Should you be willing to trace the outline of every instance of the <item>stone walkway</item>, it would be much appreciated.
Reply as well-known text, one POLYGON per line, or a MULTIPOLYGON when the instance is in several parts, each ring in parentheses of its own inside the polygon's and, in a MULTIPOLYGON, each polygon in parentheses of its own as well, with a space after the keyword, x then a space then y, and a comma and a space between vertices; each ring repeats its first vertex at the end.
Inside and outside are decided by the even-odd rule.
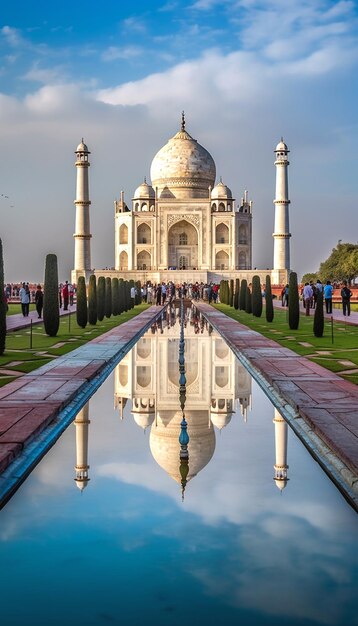
MULTIPOLYGON (((344 316, 342 309, 332 308, 332 316, 334 321, 341 322, 352 325, 358 325, 358 312, 353 310, 349 316, 344 316)), ((287 307, 283 307, 280 300, 275 299, 273 302, 275 308, 287 311, 287 307)), ((302 306, 302 302, 300 302, 300 314, 305 316, 305 310, 302 306)), ((325 320, 331 320, 331 314, 324 313, 325 320)), ((313 320, 315 310, 310 308, 310 316, 313 320)))
MULTIPOLYGON (((31 321, 33 325, 35 324, 39 324, 43 322, 43 318, 39 319, 36 310, 29 312, 29 316, 25 317, 20 313, 19 314, 7 315, 6 320, 7 332, 18 330, 31 326, 31 321)), ((71 313, 75 313, 76 309, 75 304, 71 309, 66 311, 60 308, 60 317, 67 316, 71 313)))
MULTIPOLYGON (((149 328, 163 308, 152 306, 127 322, 120 325, 67 354, 9 383, 0 389, 0 474, 26 449, 26 446, 38 436, 72 400, 79 396, 88 382, 103 371, 105 367, 117 361, 120 354, 125 355, 145 330, 149 328)), ((0 496, 4 489, 4 478, 0 476, 0 496)))
POLYGON ((203 313, 210 323, 225 339, 234 352, 241 355, 251 366, 286 403, 290 405, 305 422, 314 435, 318 435, 332 453, 343 465, 339 470, 342 478, 350 487, 348 498, 356 509, 358 509, 358 387, 316 364, 252 330, 204 303, 196 303, 197 308, 203 313))

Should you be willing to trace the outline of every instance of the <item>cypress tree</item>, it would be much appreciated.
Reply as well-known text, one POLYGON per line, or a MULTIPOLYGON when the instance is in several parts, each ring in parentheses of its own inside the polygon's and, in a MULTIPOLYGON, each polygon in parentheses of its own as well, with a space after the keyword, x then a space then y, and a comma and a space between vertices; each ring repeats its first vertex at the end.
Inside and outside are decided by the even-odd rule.
POLYGON ((130 309, 134 308, 135 304, 135 298, 132 298, 131 295, 131 291, 133 287, 135 287, 134 279, 133 281, 132 278, 129 282, 129 309, 130 309))
POLYGON ((124 311, 127 312, 130 308, 130 303, 129 286, 129 282, 126 280, 124 280, 124 311))
POLYGON ((96 277, 92 274, 89 279, 88 294, 88 320, 90 325, 96 325, 97 321, 97 296, 96 277))
POLYGON ((116 277, 112 279, 112 312, 114 316, 116 316, 120 314, 119 292, 119 281, 116 277))
POLYGON ((289 279, 289 301, 288 306, 289 328, 292 330, 297 330, 299 326, 299 299, 297 279, 297 272, 291 272, 289 279))
POLYGON ((315 308, 313 328, 314 335, 317 337, 322 337, 324 330, 324 322, 323 299, 323 292, 318 290, 317 295, 316 308, 315 308))
POLYGON ((4 353, 5 349, 6 339, 6 316, 7 306, 5 301, 4 280, 4 273, 3 252, 2 241, 0 238, 0 356, 4 353))
POLYGON ((118 292, 119 290, 119 314, 121 314, 125 309, 125 300, 124 283, 123 278, 120 278, 119 281, 118 292))
POLYGON ((110 318, 112 314, 112 294, 111 283, 111 279, 110 277, 106 277, 105 282, 105 317, 110 318))
POLYGON ((84 276, 80 276, 78 279, 77 290, 77 296, 76 311, 77 323, 81 328, 85 328, 87 324, 88 319, 87 302, 86 285, 84 276))
POLYGON ((230 278, 229 298, 229 304, 232 308, 233 307, 234 299, 234 280, 230 278))
POLYGON ((229 305, 230 301, 230 291, 229 282, 227 279, 225 282, 225 304, 229 305))
POLYGON ((247 284, 246 292, 245 305, 245 309, 246 313, 251 314, 252 312, 252 296, 251 291, 249 286, 247 284))
POLYGON ((240 288, 239 305, 240 310, 245 310, 246 308, 246 300, 247 284, 247 280, 243 279, 241 282, 240 288))
POLYGON ((105 277, 102 276, 98 278, 97 295, 97 317, 98 321, 102 321, 104 319, 105 313, 105 277))
POLYGON ((44 293, 43 318, 45 331, 48 336, 52 337, 56 337, 59 327, 60 320, 59 311, 58 280, 58 271, 57 256, 54 254, 47 254, 45 262, 44 293))
POLYGON ((223 280, 220 281, 219 294, 219 298, 221 303, 224 303, 224 297, 225 285, 225 281, 223 280))
POLYGON ((141 291, 141 281, 137 281, 135 285, 136 291, 135 301, 135 305, 139 305, 140 304, 142 300, 141 291))
POLYGON ((237 278, 235 281, 235 288, 234 303, 234 307, 237 311, 239 308, 239 304, 240 286, 240 280, 237 278))
POLYGON ((252 282, 252 310, 253 316, 257 317, 261 317, 262 313, 262 297, 260 277, 258 275, 254 275, 252 282))
POLYGON ((270 275, 266 275, 266 288, 265 292, 266 306, 266 318, 267 322, 272 322, 274 317, 274 312, 273 301, 272 296, 271 281, 270 275))

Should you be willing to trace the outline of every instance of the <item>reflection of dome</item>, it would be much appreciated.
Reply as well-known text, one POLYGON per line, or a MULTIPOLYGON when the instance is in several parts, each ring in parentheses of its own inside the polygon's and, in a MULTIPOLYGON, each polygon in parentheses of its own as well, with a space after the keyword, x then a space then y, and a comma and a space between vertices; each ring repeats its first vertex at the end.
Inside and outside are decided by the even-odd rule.
POLYGON ((155 198, 155 193, 153 187, 149 185, 148 184, 144 178, 144 182, 135 190, 134 195, 134 199, 142 199, 155 198))
MULTIPOLYGON (((180 484, 182 479, 180 472, 180 450, 179 437, 181 430, 182 413, 179 411, 172 413, 171 419, 162 420, 158 414, 157 425, 153 424, 151 428, 150 437, 150 448, 153 456, 156 461, 174 480, 180 484), (168 424, 164 427, 164 421, 168 424)), ((207 411, 195 411, 195 413, 186 416, 188 427, 188 432, 190 440, 188 445, 189 457, 189 473, 187 478, 187 482, 205 467, 209 462, 213 455, 215 448, 215 431, 208 423, 208 416, 207 411)))
POLYGON ((220 180, 220 181, 214 188, 211 195, 212 199, 219 199, 232 198, 232 193, 230 189, 220 180))
POLYGON ((216 170, 214 160, 207 150, 203 147, 185 131, 185 123, 183 122, 182 129, 161 148, 154 158, 151 165, 151 177, 153 188, 158 187, 159 195, 163 190, 167 190, 177 197, 208 197, 208 187, 215 184, 216 170))
POLYGON ((78 145, 75 152, 85 152, 89 153, 89 151, 87 145, 83 142, 83 138, 81 142, 79 145, 78 145))
POLYGON ((147 427, 152 425, 154 421, 155 417, 155 413, 137 413, 132 411, 133 417, 136 424, 145 430, 147 427))
POLYGON ((229 424, 230 420, 231 422, 232 413, 221 413, 211 412, 211 422, 220 430, 229 424))

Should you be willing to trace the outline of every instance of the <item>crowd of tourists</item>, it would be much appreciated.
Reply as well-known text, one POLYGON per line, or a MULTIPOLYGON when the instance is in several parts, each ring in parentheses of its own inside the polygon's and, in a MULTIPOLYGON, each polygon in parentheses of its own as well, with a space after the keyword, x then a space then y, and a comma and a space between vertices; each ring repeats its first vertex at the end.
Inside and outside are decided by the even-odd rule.
MULTIPOLYGON (((324 285, 319 279, 314 284, 314 281, 307 282, 300 288, 300 295, 303 307, 308 317, 310 314, 310 310, 316 308, 318 296, 323 293, 325 308, 327 314, 332 314, 332 306, 334 289, 340 288, 340 295, 342 306, 344 316, 350 316, 352 292, 348 285, 348 281, 344 280, 339 286, 337 283, 332 284, 328 279, 324 285)), ((289 284, 283 286, 281 293, 282 306, 287 307, 289 302, 289 284)))
MULTIPOLYGON (((175 284, 171 281, 167 282, 162 282, 157 284, 147 283, 141 287, 141 300, 149 304, 163 305, 168 302, 170 302, 177 298, 185 297, 191 300, 204 300, 210 302, 218 302, 219 285, 214 283, 207 284, 203 283, 189 283, 175 284)), ((131 297, 135 297, 136 287, 133 287, 134 291, 131 297)))

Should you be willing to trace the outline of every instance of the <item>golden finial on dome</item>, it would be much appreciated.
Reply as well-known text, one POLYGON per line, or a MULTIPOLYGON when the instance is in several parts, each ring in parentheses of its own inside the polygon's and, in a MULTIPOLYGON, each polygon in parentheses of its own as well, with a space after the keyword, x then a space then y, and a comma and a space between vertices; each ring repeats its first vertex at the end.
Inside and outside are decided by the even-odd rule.
POLYGON ((181 130, 184 131, 185 131, 185 114, 183 110, 182 113, 182 117, 181 130))

